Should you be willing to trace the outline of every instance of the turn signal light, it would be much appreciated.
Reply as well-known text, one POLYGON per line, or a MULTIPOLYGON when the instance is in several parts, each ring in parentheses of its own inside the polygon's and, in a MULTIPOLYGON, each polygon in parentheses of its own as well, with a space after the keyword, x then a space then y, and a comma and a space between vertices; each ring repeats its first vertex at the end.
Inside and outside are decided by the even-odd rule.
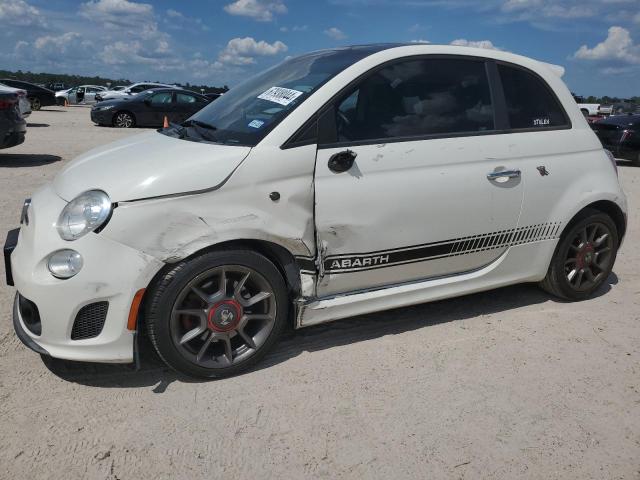
POLYGON ((128 318, 127 327, 128 330, 132 331, 136 330, 137 319, 139 310, 145 291, 145 289, 140 289, 135 294, 132 302, 128 318))

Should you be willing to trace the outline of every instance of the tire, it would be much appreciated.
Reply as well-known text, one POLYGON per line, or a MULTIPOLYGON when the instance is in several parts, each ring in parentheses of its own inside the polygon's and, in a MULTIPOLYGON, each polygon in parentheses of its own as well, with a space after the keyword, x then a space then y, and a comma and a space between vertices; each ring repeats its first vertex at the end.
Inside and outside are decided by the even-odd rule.
POLYGON ((39 99, 35 97, 30 97, 32 98, 29 98, 31 105, 31 109, 35 111, 39 111, 41 109, 42 105, 40 99, 39 99))
POLYGON ((286 285, 277 267, 263 255, 247 250, 223 250, 205 254, 180 262, 163 274, 150 289, 146 302, 145 316, 148 335, 158 354, 167 365, 180 373, 199 378, 219 378, 234 375, 246 370, 263 358, 277 340, 288 320, 289 302, 286 285))
POLYGON ((617 229, 612 219, 606 214, 594 209, 587 208, 580 213, 568 226, 563 233, 557 246, 546 276, 540 285, 545 291, 564 300, 579 301, 590 298, 602 285, 610 275, 616 258, 619 241, 617 229))
POLYGON ((136 123, 135 118, 131 113, 124 111, 119 111, 114 115, 113 120, 113 126, 117 128, 131 128, 135 127, 136 123))

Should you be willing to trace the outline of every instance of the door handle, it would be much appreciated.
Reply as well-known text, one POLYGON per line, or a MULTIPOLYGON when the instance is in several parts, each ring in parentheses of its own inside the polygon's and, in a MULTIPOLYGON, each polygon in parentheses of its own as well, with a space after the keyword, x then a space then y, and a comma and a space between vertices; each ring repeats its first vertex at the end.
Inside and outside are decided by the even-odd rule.
POLYGON ((347 150, 336 153, 329 158, 328 164, 328 168, 335 173, 339 173, 344 172, 348 170, 352 167, 357 154, 350 150, 347 150))
POLYGON ((496 180, 502 178, 519 178, 521 175, 521 171, 516 169, 514 170, 507 170, 487 173, 487 178, 490 180, 496 180))

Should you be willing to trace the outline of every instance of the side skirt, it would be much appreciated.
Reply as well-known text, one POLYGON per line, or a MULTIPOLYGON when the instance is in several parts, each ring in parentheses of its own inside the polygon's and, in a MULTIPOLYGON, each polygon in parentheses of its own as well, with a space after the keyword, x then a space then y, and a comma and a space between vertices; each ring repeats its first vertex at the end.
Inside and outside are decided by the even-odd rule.
POLYGON ((539 242, 513 246, 492 263, 478 270, 461 274, 351 293, 326 298, 300 299, 295 302, 296 312, 296 328, 300 328, 358 315, 424 303, 463 295, 519 283, 541 281, 545 276, 558 239, 552 239, 539 242))

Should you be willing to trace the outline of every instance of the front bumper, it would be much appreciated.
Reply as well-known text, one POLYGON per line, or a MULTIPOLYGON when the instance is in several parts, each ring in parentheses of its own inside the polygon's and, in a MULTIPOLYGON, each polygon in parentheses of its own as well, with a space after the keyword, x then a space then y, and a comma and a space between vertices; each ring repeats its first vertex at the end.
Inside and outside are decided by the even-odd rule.
POLYGON ((16 293, 14 301, 13 312, 13 324, 16 335, 23 344, 37 353, 49 356, 49 353, 32 339, 23 326, 23 321, 20 314, 19 305, 20 294, 16 293))
POLYGON ((163 263, 141 252, 92 232, 73 242, 67 242, 60 238, 54 225, 58 215, 66 203, 53 192, 50 185, 34 194, 28 214, 30 221, 21 227, 16 247, 9 252, 7 268, 20 295, 34 303, 39 312, 41 331, 39 335, 29 329, 21 315, 20 308, 14 308, 14 324, 18 335, 25 344, 34 350, 34 345, 56 358, 81 361, 126 363, 133 361, 134 332, 127 329, 127 321, 132 301, 137 291, 146 287, 163 263), (47 270, 47 258, 53 251, 71 247, 83 256, 84 266, 76 276, 66 280, 55 279, 47 270), (72 340, 72 331, 82 309, 98 302, 108 302, 104 323, 96 337, 72 340))
POLYGON ((113 111, 111 110, 100 110, 92 109, 90 115, 92 122, 102 125, 111 125, 112 121, 113 111))

